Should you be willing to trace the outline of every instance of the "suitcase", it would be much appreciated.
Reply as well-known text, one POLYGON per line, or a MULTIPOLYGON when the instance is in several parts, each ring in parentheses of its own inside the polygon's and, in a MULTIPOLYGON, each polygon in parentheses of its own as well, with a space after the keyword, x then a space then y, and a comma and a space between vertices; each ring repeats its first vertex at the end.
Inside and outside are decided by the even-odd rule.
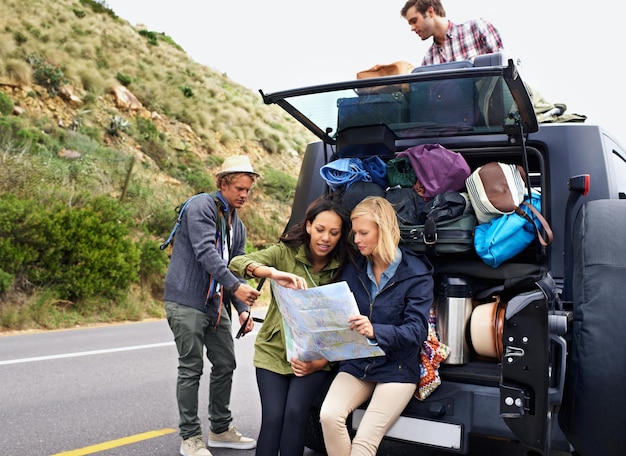
POLYGON ((429 123, 465 128, 474 126, 478 117, 477 112, 473 79, 459 79, 455 80, 434 81, 424 84, 412 84, 410 94, 410 122, 429 123))
MULTIPOLYGON (((478 117, 475 88, 473 78, 462 78, 437 81, 433 81, 425 83, 412 84, 409 95, 410 103, 410 122, 430 123, 465 128, 471 127, 476 124, 478 117)), ((443 69, 448 69, 472 67, 472 63, 468 61, 457 61, 438 65, 443 69)), ((423 71, 426 67, 416 67, 412 72, 416 73, 423 71)))
POLYGON ((337 132, 352 126, 375 125, 382 123, 388 125, 406 122, 408 117, 408 104, 405 94, 400 92, 393 93, 367 94, 349 98, 341 98, 337 100, 338 112, 338 121, 337 132))

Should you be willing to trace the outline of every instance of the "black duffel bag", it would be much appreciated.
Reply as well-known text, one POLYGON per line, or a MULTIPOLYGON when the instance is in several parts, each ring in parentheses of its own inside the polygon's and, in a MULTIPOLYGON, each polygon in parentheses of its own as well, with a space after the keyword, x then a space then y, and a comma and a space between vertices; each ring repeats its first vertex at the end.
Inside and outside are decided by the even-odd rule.
POLYGON ((464 253, 474 249, 474 230, 476 223, 476 217, 466 197, 459 192, 446 192, 436 196, 426 204, 418 221, 424 223, 413 225, 400 223, 401 243, 411 250, 429 255, 438 255, 444 253, 464 253))

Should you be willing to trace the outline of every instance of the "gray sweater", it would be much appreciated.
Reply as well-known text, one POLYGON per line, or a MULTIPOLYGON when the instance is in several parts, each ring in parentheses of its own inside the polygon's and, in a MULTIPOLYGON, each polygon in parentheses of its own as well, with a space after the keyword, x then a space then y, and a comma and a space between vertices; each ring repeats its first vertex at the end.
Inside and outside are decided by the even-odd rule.
MULTIPOLYGON (((230 308, 230 295, 227 291, 238 282, 242 281, 229 270, 216 245, 217 213, 218 208, 211 195, 202 195, 193 199, 185 210, 176 234, 169 267, 166 275, 164 299, 197 309, 203 312, 207 312, 205 305, 212 275, 222 287, 225 310, 230 308)), ((231 240, 230 259, 245 252, 246 230, 235 209, 231 209, 231 240)), ((245 303, 233 298, 232 300, 239 313, 247 309, 245 303)), ((226 203, 224 217, 228 216, 228 208, 226 203)), ((220 201, 225 201, 219 192, 220 201)))

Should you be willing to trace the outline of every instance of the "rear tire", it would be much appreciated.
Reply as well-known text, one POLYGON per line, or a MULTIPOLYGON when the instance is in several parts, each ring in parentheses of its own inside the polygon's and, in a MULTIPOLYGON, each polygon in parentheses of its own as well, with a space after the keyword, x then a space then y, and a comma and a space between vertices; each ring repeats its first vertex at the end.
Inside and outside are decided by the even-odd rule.
POLYGON ((593 455, 614 456, 623 455, 626 444, 625 420, 626 397, 623 393, 626 368, 626 346, 623 335, 626 324, 626 300, 623 295, 626 282, 626 237, 623 230, 626 225, 626 202, 621 200, 598 200, 585 203, 577 214, 573 229, 574 263, 572 283, 573 299, 573 331, 562 406, 559 415, 559 422, 567 438, 581 455, 593 455))

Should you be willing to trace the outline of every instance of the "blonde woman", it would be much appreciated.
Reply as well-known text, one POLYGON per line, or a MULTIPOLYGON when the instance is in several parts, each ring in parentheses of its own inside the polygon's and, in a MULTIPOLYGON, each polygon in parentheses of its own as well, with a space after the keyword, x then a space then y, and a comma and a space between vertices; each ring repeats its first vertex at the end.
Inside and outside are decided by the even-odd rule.
POLYGON ((342 361, 321 408, 320 417, 326 449, 329 456, 368 455, 374 456, 383 437, 413 396, 420 377, 420 346, 427 336, 428 312, 433 300, 432 266, 426 257, 399 247, 400 234, 395 211, 388 201, 380 197, 368 197, 358 204, 351 213, 352 231, 355 244, 362 257, 346 265, 342 277, 349 285, 356 298, 360 313, 349 318, 352 331, 357 331, 384 350, 386 356, 342 361), (350 413, 367 400, 370 402, 352 442, 346 426, 346 420, 350 413))

